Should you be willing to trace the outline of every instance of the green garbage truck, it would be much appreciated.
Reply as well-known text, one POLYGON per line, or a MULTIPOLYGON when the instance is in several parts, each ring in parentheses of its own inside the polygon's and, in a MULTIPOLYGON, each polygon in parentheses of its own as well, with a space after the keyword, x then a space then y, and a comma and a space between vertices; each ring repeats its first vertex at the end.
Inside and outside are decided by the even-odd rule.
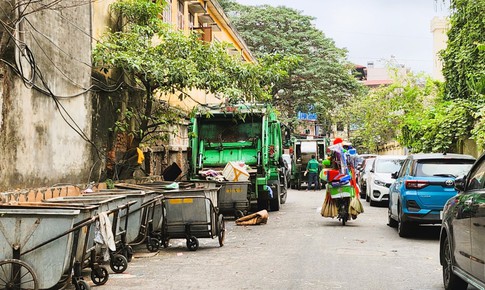
POLYGON ((264 209, 278 211, 281 204, 285 204, 287 192, 286 169, 282 156, 283 151, 282 140, 282 127, 273 108, 269 105, 244 103, 235 105, 209 105, 199 106, 189 126, 189 150, 188 154, 189 164, 188 180, 196 182, 207 179, 207 173, 222 172, 229 167, 239 165, 243 167, 232 169, 244 171, 239 180, 222 180, 218 175, 215 182, 222 187, 219 193, 218 201, 220 209, 234 210, 236 215, 242 215, 244 211, 252 211, 264 209), (223 203, 228 200, 228 204, 223 203))

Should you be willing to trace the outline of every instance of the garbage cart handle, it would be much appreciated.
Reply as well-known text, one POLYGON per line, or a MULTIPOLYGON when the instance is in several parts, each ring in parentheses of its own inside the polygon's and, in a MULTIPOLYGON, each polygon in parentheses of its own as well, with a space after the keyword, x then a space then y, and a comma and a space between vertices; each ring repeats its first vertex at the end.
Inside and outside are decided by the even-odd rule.
POLYGON ((66 235, 79 230, 85 226, 89 225, 95 221, 99 217, 96 215, 77 225, 67 231, 38 245, 24 252, 20 253, 20 256, 24 255, 33 251, 43 246, 56 240, 61 238, 66 235))

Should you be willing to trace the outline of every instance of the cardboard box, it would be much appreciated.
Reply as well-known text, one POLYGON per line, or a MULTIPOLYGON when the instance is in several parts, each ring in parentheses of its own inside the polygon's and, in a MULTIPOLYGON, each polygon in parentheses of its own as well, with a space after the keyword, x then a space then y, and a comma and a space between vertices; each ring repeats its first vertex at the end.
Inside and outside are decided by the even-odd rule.
POLYGON ((226 165, 222 173, 225 179, 229 181, 248 181, 249 179, 249 174, 246 169, 242 166, 241 166, 236 162, 231 161, 226 164, 226 165))

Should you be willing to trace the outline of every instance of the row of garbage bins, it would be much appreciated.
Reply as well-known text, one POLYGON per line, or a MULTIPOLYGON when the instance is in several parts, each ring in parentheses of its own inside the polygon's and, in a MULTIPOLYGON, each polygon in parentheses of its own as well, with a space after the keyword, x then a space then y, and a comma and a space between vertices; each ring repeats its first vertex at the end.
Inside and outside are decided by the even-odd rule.
POLYGON ((83 272, 90 271, 90 278, 95 285, 102 285, 108 282, 109 276, 108 265, 114 273, 123 273, 128 267, 133 255, 133 246, 145 243, 148 250, 155 252, 161 247, 168 247, 170 239, 186 239, 186 247, 194 252, 199 246, 198 238, 218 238, 219 245, 223 247, 225 232, 225 220, 218 207, 218 195, 220 187, 206 184, 201 188, 184 188, 167 190, 165 182, 140 185, 123 185, 119 188, 85 192, 77 196, 62 196, 35 202, 0 203, 0 289, 56 289, 63 288, 70 282, 78 289, 91 289, 83 277, 83 272))

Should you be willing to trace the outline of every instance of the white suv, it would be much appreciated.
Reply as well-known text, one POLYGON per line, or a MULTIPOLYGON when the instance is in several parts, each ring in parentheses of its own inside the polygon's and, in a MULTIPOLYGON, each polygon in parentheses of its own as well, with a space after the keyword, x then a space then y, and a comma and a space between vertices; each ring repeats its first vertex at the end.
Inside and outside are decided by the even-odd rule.
POLYGON ((367 177, 367 185, 366 200, 369 201, 371 206, 375 205, 376 203, 389 200, 389 188, 394 181, 391 176, 392 173, 399 171, 400 168, 406 157, 405 155, 381 155, 377 156, 371 169, 367 177))

